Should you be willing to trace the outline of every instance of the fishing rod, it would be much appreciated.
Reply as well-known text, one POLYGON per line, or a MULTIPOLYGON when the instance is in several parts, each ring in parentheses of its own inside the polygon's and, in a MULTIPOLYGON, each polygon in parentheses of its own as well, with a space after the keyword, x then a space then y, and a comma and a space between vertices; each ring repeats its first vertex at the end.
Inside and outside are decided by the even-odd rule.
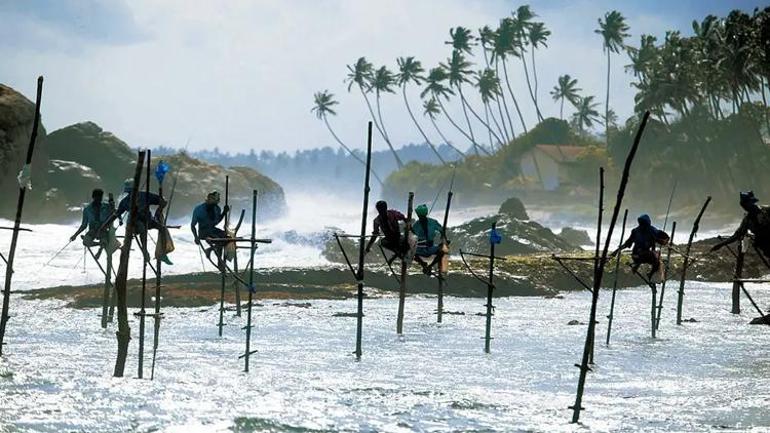
POLYGON ((46 267, 59 255, 74 241, 70 240, 59 250, 45 263, 41 269, 41 270, 46 267))
POLYGON ((673 200, 677 186, 678 182, 678 178, 674 180, 674 184, 671 191, 667 208, 666 215, 664 221, 663 229, 662 229, 664 232, 667 226, 667 221, 669 217, 670 212, 673 200))
MULTIPOLYGON (((443 191, 445 186, 446 186, 447 182, 445 181, 437 192, 431 205, 429 209, 429 214, 433 210, 437 202, 439 197, 443 191)), ((453 189, 453 187, 456 171, 456 164, 453 164, 453 169, 451 177, 449 181, 449 189, 450 193, 453 189)))

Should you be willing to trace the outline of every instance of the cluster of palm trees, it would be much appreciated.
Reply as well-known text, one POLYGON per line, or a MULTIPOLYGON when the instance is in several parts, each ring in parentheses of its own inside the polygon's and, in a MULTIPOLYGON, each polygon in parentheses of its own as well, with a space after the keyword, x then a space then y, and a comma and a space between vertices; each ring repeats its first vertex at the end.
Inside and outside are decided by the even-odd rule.
MULTIPOLYGON (((434 145, 439 139, 450 146, 464 158, 465 153, 449 141, 438 122, 442 118, 467 141, 475 155, 490 154, 511 142, 519 132, 528 132, 528 124, 522 113, 522 96, 515 94, 510 83, 515 60, 521 63, 527 85, 527 93, 523 99, 533 104, 538 122, 543 120, 536 63, 536 52, 546 46, 551 33, 542 22, 535 21, 536 14, 526 5, 518 8, 508 17, 502 19, 496 29, 486 26, 475 32, 461 26, 450 29, 447 44, 452 48, 448 58, 434 67, 427 68, 415 57, 401 57, 397 59, 397 69, 394 73, 386 66, 376 67, 363 56, 347 67, 348 91, 358 92, 363 98, 377 131, 390 148, 399 167, 404 165, 396 152, 382 114, 382 96, 400 89, 405 107, 420 136, 433 150, 440 162, 446 164, 434 145), (423 119, 419 119, 410 103, 410 88, 419 88, 423 114, 432 130, 427 129, 423 119), (447 105, 453 100, 461 106, 462 118, 457 119, 451 115, 447 105), (483 64, 477 66, 468 59, 477 46, 483 55, 483 64), (481 106, 474 106, 473 100, 481 100, 481 106), (477 98, 469 98, 469 92, 476 93, 477 98)), ((562 116, 564 99, 574 105, 580 113, 580 107, 586 107, 576 118, 581 128, 591 126, 598 120, 592 97, 580 98, 576 79, 566 76, 559 79, 559 84, 552 94, 555 100, 562 100, 562 116)), ((326 90, 315 93, 313 110, 318 118, 323 120, 336 140, 344 146, 329 124, 328 116, 335 114, 334 107, 337 103, 332 93, 326 90)))
POLYGON ((626 67, 635 75, 637 93, 635 99, 636 110, 649 110, 663 122, 669 124, 669 115, 688 116, 693 110, 705 114, 716 120, 724 119, 727 115, 737 113, 746 104, 758 103, 761 98, 766 126, 770 131, 770 123, 768 119, 766 89, 770 89, 770 7, 755 11, 751 15, 735 9, 725 19, 709 15, 702 20, 693 22, 693 36, 685 37, 677 31, 667 32, 660 45, 654 36, 642 35, 639 47, 626 47, 632 63, 626 67))

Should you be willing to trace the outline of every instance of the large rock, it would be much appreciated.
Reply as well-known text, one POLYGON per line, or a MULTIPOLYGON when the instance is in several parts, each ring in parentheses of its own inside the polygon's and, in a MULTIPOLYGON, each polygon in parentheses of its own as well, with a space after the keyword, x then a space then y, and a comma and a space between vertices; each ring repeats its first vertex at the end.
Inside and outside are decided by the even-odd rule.
MULTIPOLYGON (((89 200, 91 188, 98 187, 115 194, 117 199, 122 192, 123 182, 132 176, 136 162, 136 151, 131 149, 124 141, 92 122, 83 122, 52 132, 47 139, 55 167, 50 168, 51 185, 55 187, 52 195, 66 202, 66 208, 79 211, 80 206, 89 200)), ((166 198, 170 197, 174 176, 178 177, 173 196, 170 219, 188 219, 194 206, 202 202, 209 191, 218 190, 224 196, 226 175, 230 177, 230 202, 236 211, 250 209, 252 188, 259 191, 259 209, 258 214, 260 218, 274 218, 285 213, 286 205, 283 190, 278 184, 252 169, 240 167, 228 168, 198 160, 181 152, 175 155, 152 158, 152 172, 161 158, 170 164, 171 172, 164 183, 166 198)), ((157 193, 158 187, 154 174, 151 178, 150 190, 157 193)), ((72 219, 78 217, 73 211, 72 219)))
POLYGON ((499 209, 498 214, 504 214, 512 218, 523 220, 528 220, 529 218, 524 205, 520 199, 512 197, 503 202, 499 209))
MULTIPOLYGON (((16 177, 24 164, 31 134, 34 117, 34 103, 21 94, 9 87, 0 84, 0 217, 12 219, 15 214, 19 188, 16 177)), ((33 221, 42 214, 41 210, 46 204, 48 155, 46 147, 46 133, 41 121, 39 128, 31 169, 32 173, 32 190, 27 193, 25 199, 24 221, 33 221)))

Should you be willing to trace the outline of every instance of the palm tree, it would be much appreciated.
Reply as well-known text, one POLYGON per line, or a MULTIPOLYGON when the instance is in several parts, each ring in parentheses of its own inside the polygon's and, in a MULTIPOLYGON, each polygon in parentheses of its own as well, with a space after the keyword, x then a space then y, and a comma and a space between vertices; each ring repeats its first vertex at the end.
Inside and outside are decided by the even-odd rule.
MULTIPOLYGON (((512 90, 507 70, 506 60, 509 55, 520 56, 515 43, 516 38, 515 25, 514 21, 510 18, 502 19, 498 28, 495 32, 492 54, 492 60, 495 65, 495 69, 499 77, 499 72, 498 65, 502 64, 507 89, 513 102, 520 120, 524 133, 527 133, 527 128, 525 123, 518 103, 512 90)), ((509 125, 513 136, 513 126, 511 122, 509 125)))
POLYGON ((443 114, 452 125, 476 147, 475 140, 464 130, 456 123, 448 113, 442 101, 442 98, 448 100, 450 95, 455 95, 452 90, 443 84, 450 78, 444 67, 440 66, 430 70, 426 79, 426 85, 420 96, 424 99, 429 93, 438 104, 443 114))
POLYGON ((529 43, 529 36, 530 30, 535 23, 530 21, 538 15, 532 12, 529 5, 521 5, 512 16, 512 24, 514 36, 513 43, 514 55, 520 58, 522 62, 529 94, 532 101, 535 106, 538 121, 542 121, 543 117, 539 109, 532 87, 527 66, 525 52, 525 48, 529 43))
POLYGON ((430 120, 438 134, 444 141, 444 143, 460 154, 465 159, 465 153, 460 150, 453 145, 451 143, 443 134, 439 128, 435 121, 436 117, 441 113, 441 109, 438 102, 436 100, 434 96, 423 102, 424 115, 428 116, 430 120))
POLYGON ((445 44, 452 45, 453 51, 457 51, 472 55, 471 47, 475 45, 471 30, 460 26, 453 28, 451 28, 449 32, 451 40, 449 41, 445 41, 445 44))
POLYGON ((565 99, 570 102, 573 106, 577 105, 580 98, 578 93, 583 89, 577 88, 577 79, 573 78, 568 74, 558 77, 557 84, 550 93, 554 101, 560 101, 560 119, 563 119, 563 108, 565 99))
POLYGON ((384 66, 382 66, 369 76, 369 91, 374 91, 376 99, 377 114, 379 122, 387 142, 390 143, 390 138, 384 123, 381 111, 381 97, 382 93, 395 93, 392 87, 395 83, 395 76, 384 66))
MULTIPOLYGON (((479 91, 485 110, 485 118, 488 124, 491 117, 500 135, 504 136, 503 132, 500 126, 494 116, 494 112, 490 117, 490 112, 491 110, 489 106, 490 101, 495 100, 501 95, 499 84, 499 79, 494 70, 487 68, 477 73, 476 86, 479 91)), ((490 149, 494 149, 490 130, 490 149)))
MULTIPOLYGON (((363 165, 366 166, 366 162, 357 154, 344 144, 331 127, 328 120, 328 115, 336 115, 336 111, 332 108, 339 103, 334 99, 334 95, 327 90, 314 93, 314 105, 311 109, 315 114, 318 119, 323 120, 327 128, 337 143, 355 159, 363 165)), ((376 172, 372 168, 371 171, 373 175, 382 187, 383 186, 383 182, 376 172)))
POLYGON ((531 50, 532 69, 534 82, 534 101, 536 109, 542 122, 543 119, 540 113, 538 98, 538 82, 535 56, 535 52, 540 46, 547 47, 547 40, 551 33, 545 26, 544 22, 534 22, 530 27, 528 32, 529 42, 532 49, 531 50))
POLYGON ((369 100, 367 94, 370 90, 370 84, 373 74, 373 66, 364 57, 360 57, 353 66, 347 65, 349 73, 346 79, 348 83, 348 92, 350 92, 353 85, 356 84, 364 98, 374 124, 380 134, 386 142, 394 157, 399 168, 403 167, 403 163, 391 143, 384 131, 384 128, 380 125, 369 100))
POLYGON ((594 96, 587 96, 580 99, 576 107, 576 111, 573 115, 572 121, 578 128, 582 132, 584 132, 586 128, 592 127, 594 123, 601 123, 598 111, 595 110, 599 104, 594 102, 593 103, 594 96))
MULTIPOLYGON (((489 26, 483 26, 479 31, 478 41, 480 42, 485 62, 486 68, 491 68, 491 66, 488 51, 491 51, 494 43, 495 33, 489 26)), ((510 142, 512 138, 512 134, 509 134, 508 127, 505 121, 502 108, 503 104, 501 101, 502 99, 504 103, 504 96, 502 93, 502 88, 498 78, 497 82, 499 98, 494 98, 496 103, 500 120, 500 125, 502 125, 502 132, 507 142, 510 142)), ((492 116, 494 120, 494 113, 492 110, 492 116)), ((510 116, 508 116, 509 121, 510 123, 510 116)), ((497 125, 497 121, 495 118, 495 122, 497 125)), ((507 112, 507 105, 506 107, 506 114, 507 112)))
MULTIPOLYGON (((603 39, 603 49, 607 55, 607 86, 605 104, 605 120, 608 116, 609 110, 610 78, 610 62, 612 53, 618 53, 624 46, 624 39, 629 36, 628 32, 629 26, 625 23, 625 19, 620 12, 614 10, 605 14, 604 21, 598 18, 599 29, 595 29, 595 33, 600 34, 603 39)), ((607 145, 609 142, 609 130, 608 122, 605 122, 605 138, 607 145)))
POLYGON ((405 105, 410 116, 418 130, 442 164, 446 164, 446 162, 433 144, 427 136, 412 112, 406 93, 406 88, 409 83, 413 82, 418 86, 424 79, 422 75, 424 71, 420 61, 415 60, 413 56, 407 57, 399 57, 397 61, 399 72, 397 77, 397 81, 401 88, 405 105))

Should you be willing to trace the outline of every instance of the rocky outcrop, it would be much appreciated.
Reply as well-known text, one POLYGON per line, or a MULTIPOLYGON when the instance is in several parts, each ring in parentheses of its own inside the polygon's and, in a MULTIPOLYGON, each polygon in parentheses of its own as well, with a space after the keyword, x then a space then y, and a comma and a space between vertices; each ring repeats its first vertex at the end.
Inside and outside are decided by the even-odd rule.
MULTIPOLYGON (((21 94, 9 87, 0 84, 0 217, 13 219, 15 212, 19 188, 16 178, 20 169, 24 165, 35 113, 34 103, 21 94)), ((34 220, 46 204, 48 155, 46 147, 46 133, 41 121, 39 129, 31 167, 32 175, 32 189, 26 193, 24 219, 26 221, 34 220)))
POLYGON ((564 227, 559 234, 559 236, 568 242, 574 245, 590 245, 592 242, 586 230, 580 230, 569 227, 564 227))
MULTIPOLYGON (((116 198, 121 194, 124 180, 132 176, 136 160, 136 152, 116 136, 92 122, 84 122, 60 129, 50 134, 48 141, 51 157, 55 159, 50 171, 50 184, 55 187, 52 194, 66 203, 66 207, 78 212, 81 205, 89 199, 91 189, 98 187, 115 194, 116 198)), ((227 168, 190 157, 183 153, 174 155, 152 158, 152 171, 161 159, 166 161, 172 168, 164 183, 164 195, 170 197, 175 175, 177 180, 171 205, 170 219, 187 219, 194 206, 202 202, 209 191, 218 190, 224 195, 225 175, 230 177, 230 202, 235 210, 250 209, 252 188, 259 190, 259 218, 273 218, 285 213, 286 205, 283 191, 279 184, 251 169, 239 167, 227 168)), ((158 187, 155 177, 151 176, 150 190, 157 193, 158 187)), ((74 211, 70 218, 77 217, 74 211)))
POLYGON ((512 197, 503 202, 499 209, 498 214, 504 214, 512 218, 523 220, 528 220, 529 218, 524 205, 520 199, 512 197))

